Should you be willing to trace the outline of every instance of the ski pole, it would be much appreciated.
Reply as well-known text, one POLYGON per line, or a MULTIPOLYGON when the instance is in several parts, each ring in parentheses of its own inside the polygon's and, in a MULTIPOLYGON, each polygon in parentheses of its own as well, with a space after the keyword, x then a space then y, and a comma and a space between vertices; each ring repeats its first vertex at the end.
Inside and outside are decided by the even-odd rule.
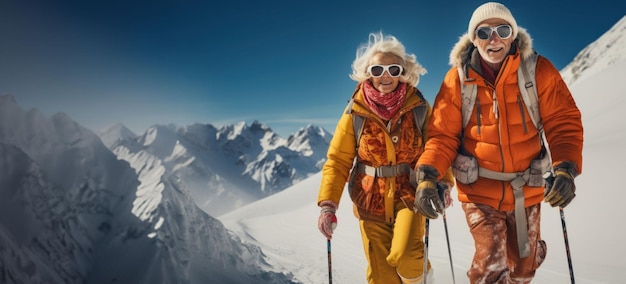
POLYGON ((455 284, 455 277, 451 252, 449 237, 448 230, 446 214, 444 209, 443 215, 443 219, 445 232, 447 245, 449 257, 449 260, 451 269, 453 284, 455 284))
MULTIPOLYGON (((564 211, 562 207, 559 207, 559 210, 562 228, 564 239, 566 254, 567 258, 570 277, 571 283, 574 284, 575 280, 570 249, 569 243, 566 226, 564 211)), ((551 171, 550 175, 546 179, 546 194, 552 186, 555 177, 553 172, 551 171)))
POLYGON ((428 263, 428 256, 429 236, 429 219, 425 217, 425 227, 424 244, 425 242, 424 251, 423 272, 423 283, 425 284, 427 283, 428 263))
MULTIPOLYGON (((453 282, 455 284, 455 276, 453 266, 449 236, 448 231, 447 221, 447 217, 445 209, 444 207, 443 210, 443 219, 446 238, 448 252, 453 282)), ((439 183, 438 183, 438 190, 439 196, 443 203, 445 208, 445 206, 446 202, 445 197, 445 191, 447 190, 447 186, 445 184, 439 183)))
POLYGON ((573 269, 572 260, 570 252, 570 248, 568 238, 565 220, 564 211, 562 207, 559 207, 561 221, 564 239, 567 258, 570 276, 571 282, 573 284, 575 283, 574 273, 573 269))
POLYGON ((328 263, 328 268, 329 284, 332 284, 332 269, 331 252, 331 240, 329 239, 327 239, 327 245, 328 263))

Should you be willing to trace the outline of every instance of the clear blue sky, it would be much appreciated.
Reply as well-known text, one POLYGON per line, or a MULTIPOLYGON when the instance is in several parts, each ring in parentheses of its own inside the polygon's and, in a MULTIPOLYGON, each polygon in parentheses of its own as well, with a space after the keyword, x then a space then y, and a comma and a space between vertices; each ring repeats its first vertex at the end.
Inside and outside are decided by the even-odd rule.
MULTIPOLYGON (((485 1, 341 1, 337 0, 245 1, 120 1, 66 1, 33 0, 29 1, 1 1, 0 6, 0 94, 11 93, 23 109, 38 108, 48 115, 63 111, 83 125, 95 131, 120 121, 139 134, 152 124, 177 124, 208 123, 219 126, 240 121, 260 120, 284 137, 308 124, 318 125, 332 131, 356 84, 348 77, 357 46, 366 41, 369 33, 379 31, 396 36, 429 72, 422 78, 419 86, 431 104, 447 69, 449 51, 467 26, 472 11, 485 1)), ((526 28, 534 39, 535 48, 561 69, 575 57, 577 53, 604 33, 626 14, 626 2, 612 0, 584 1, 501 1, 512 10, 519 25, 526 28)))

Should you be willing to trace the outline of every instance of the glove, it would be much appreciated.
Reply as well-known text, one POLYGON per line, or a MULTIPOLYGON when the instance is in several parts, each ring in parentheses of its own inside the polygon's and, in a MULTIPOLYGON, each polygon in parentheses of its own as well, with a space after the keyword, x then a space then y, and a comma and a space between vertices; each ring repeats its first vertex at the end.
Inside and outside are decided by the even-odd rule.
POLYGON ((437 183, 438 171, 431 166, 419 165, 417 172, 417 183, 418 183, 415 196, 415 210, 430 219, 434 219, 438 218, 438 213, 443 214, 444 205, 439 196, 437 183))
POLYGON ((321 210, 320 215, 318 219, 318 228, 325 237, 330 240, 332 237, 333 232, 337 225, 337 219, 335 213, 337 208, 337 204, 329 200, 325 200, 320 203, 321 210))
POLYGON ((545 202, 549 203, 553 207, 558 207, 564 208, 575 198, 575 190, 574 177, 576 176, 575 165, 571 162, 563 162, 555 167, 555 175, 552 182, 548 182, 549 186, 544 197, 545 202))

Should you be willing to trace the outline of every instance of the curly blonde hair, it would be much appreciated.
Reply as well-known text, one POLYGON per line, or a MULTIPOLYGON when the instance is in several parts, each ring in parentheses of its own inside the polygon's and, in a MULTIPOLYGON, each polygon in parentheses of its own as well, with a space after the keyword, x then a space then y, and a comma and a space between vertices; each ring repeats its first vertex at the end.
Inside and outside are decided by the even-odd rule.
POLYGON ((349 77, 358 82, 365 81, 371 77, 367 72, 367 67, 369 66, 371 58, 378 53, 388 53, 396 55, 401 60, 400 64, 404 67, 404 71, 399 80, 417 87, 420 75, 426 74, 426 69, 418 63, 414 54, 407 54, 404 45, 395 37, 391 35, 385 35, 381 32, 377 33, 370 33, 368 42, 359 46, 356 53, 356 57, 352 64, 352 72, 349 77))

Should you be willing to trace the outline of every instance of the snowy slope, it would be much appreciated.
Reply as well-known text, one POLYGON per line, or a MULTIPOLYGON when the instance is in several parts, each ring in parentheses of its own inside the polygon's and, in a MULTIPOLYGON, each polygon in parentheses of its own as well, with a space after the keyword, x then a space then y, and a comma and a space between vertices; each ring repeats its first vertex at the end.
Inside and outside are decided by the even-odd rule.
POLYGON ((594 75, 600 71, 604 70, 606 67, 626 59, 626 15, 621 20, 616 23, 613 27, 599 38, 585 48, 575 57, 573 61, 564 68, 561 72, 563 79, 569 86, 573 86, 576 81, 583 78, 594 75))
MULTIPOLYGON (((622 42, 604 51, 605 44, 593 44, 585 50, 590 54, 604 54, 590 63, 578 58, 577 66, 593 66, 584 72, 578 73, 576 83, 569 86, 582 112, 585 136, 583 175, 577 178, 577 198, 564 210, 573 262, 573 268, 577 283, 623 283, 626 264, 621 257, 626 254, 626 247, 623 242, 626 237, 626 228, 620 225, 619 217, 624 215, 621 205, 626 197, 626 191, 620 189, 620 178, 623 174, 626 152, 623 147, 626 136, 626 126, 623 122, 623 111, 626 107, 626 61, 623 57, 626 43, 622 42), (610 54, 620 55, 622 59, 617 61, 605 61, 610 54)), ((322 174, 318 174, 280 193, 220 217, 224 224, 252 243, 260 245, 270 258, 270 263, 287 271, 292 271, 297 279, 305 283, 328 283, 328 266, 326 240, 317 230, 317 219, 320 209, 315 204, 322 174)), ((332 241, 332 278, 338 283, 364 283, 366 265, 361 244, 358 222, 352 213, 351 202, 346 188, 337 214, 339 222, 332 241)), ((569 273, 559 211, 544 204, 542 211, 542 237, 548 244, 548 257, 538 271, 533 283, 569 283, 569 273)), ((449 231, 456 283, 469 283, 465 275, 473 256, 473 242, 468 230, 460 204, 456 202, 448 211, 447 223, 449 231)), ((434 267, 436 283, 453 283, 442 218, 430 222, 430 259, 434 267)), ((618 36, 613 29, 606 34, 624 39, 625 29, 620 27, 618 36)), ((617 26, 624 26, 622 20, 617 26)))

